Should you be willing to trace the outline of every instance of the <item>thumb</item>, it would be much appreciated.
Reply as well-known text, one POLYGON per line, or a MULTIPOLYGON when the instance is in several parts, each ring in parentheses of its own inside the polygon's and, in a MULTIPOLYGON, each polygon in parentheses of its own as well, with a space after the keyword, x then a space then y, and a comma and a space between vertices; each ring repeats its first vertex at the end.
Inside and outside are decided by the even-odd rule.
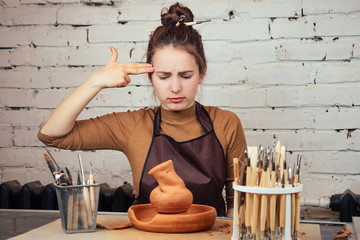
POLYGON ((118 57, 118 53, 116 49, 112 46, 110 48, 111 52, 111 56, 107 64, 107 65, 111 63, 115 63, 116 62, 118 57))

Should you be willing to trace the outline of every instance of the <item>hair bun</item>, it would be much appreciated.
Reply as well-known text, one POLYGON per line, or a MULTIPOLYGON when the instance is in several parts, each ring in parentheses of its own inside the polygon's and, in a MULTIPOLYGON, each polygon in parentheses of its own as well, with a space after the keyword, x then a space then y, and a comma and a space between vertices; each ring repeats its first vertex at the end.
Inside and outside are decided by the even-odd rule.
POLYGON ((171 5, 169 9, 165 8, 162 9, 161 14, 161 21, 162 25, 166 25, 170 23, 179 21, 181 16, 181 15, 185 15, 184 22, 193 22, 194 20, 194 16, 191 10, 188 8, 178 3, 174 3, 176 4, 171 5))

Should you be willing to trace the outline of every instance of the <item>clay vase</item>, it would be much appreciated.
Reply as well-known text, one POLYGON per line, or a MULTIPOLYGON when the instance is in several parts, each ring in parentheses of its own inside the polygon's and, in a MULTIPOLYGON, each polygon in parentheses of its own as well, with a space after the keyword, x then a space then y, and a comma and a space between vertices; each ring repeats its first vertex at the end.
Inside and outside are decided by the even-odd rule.
POLYGON ((157 181, 159 185, 158 187, 154 188, 150 195, 150 200, 151 204, 155 211, 162 213, 180 213, 185 212, 189 209, 191 205, 193 200, 193 196, 191 192, 187 189, 183 180, 179 177, 175 171, 172 160, 169 160, 156 166, 149 171, 149 174, 154 177, 157 181))

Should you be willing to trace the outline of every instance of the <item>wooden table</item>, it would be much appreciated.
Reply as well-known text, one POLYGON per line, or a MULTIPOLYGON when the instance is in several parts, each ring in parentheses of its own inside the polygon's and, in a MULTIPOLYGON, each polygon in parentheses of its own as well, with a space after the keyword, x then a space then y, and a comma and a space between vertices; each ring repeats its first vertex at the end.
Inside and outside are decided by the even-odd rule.
MULTIPOLYGON (((210 229, 199 232, 191 233, 178 233, 174 234, 164 233, 155 233, 138 230, 132 227, 124 229, 116 230, 98 229, 94 232, 88 233, 79 233, 67 234, 62 230, 60 218, 50 223, 10 239, 16 240, 20 240, 24 239, 28 240, 47 239, 55 240, 60 239, 78 240, 105 239, 116 239, 120 240, 125 239, 131 239, 135 240, 139 239, 154 240, 197 240, 201 239, 210 240, 230 240, 232 236, 232 219, 228 218, 217 218, 215 224, 210 229)), ((97 223, 98 223, 104 226, 115 225, 120 225, 129 221, 128 217, 126 213, 100 213, 97 218, 97 223)), ((321 239, 321 237, 319 225, 313 224, 301 224, 301 228, 307 234, 300 237, 303 239, 309 239, 314 240, 321 239)))

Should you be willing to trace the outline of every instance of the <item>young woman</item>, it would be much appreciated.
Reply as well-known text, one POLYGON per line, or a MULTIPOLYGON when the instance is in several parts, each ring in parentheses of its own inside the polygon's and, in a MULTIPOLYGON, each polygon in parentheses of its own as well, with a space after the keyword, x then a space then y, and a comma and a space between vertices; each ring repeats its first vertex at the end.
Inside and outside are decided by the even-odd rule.
POLYGON ((231 215, 233 206, 233 192, 232 188, 233 174, 232 162, 235 157, 243 159, 244 149, 246 145, 244 134, 239 118, 232 112, 209 106, 203 106, 194 100, 198 87, 202 82, 206 73, 206 61, 200 34, 191 26, 184 23, 194 21, 191 10, 177 3, 171 6, 166 13, 161 14, 162 25, 151 34, 147 52, 147 63, 117 63, 117 52, 115 48, 111 47, 112 56, 103 70, 93 75, 79 87, 58 106, 40 130, 38 136, 41 141, 47 145, 65 149, 79 150, 112 149, 122 151, 127 157, 131 165, 133 176, 134 193, 136 197, 135 204, 149 203, 149 194, 156 185, 156 180, 146 173, 153 167, 169 159, 173 160, 175 169, 178 174, 183 180, 194 196, 194 203, 211 205, 215 207, 219 216, 231 215), (92 119, 76 121, 77 117, 89 102, 104 88, 126 87, 130 81, 129 75, 148 74, 156 95, 162 104, 155 108, 113 113, 92 119), (226 206, 222 194, 224 186, 226 187, 226 206))

